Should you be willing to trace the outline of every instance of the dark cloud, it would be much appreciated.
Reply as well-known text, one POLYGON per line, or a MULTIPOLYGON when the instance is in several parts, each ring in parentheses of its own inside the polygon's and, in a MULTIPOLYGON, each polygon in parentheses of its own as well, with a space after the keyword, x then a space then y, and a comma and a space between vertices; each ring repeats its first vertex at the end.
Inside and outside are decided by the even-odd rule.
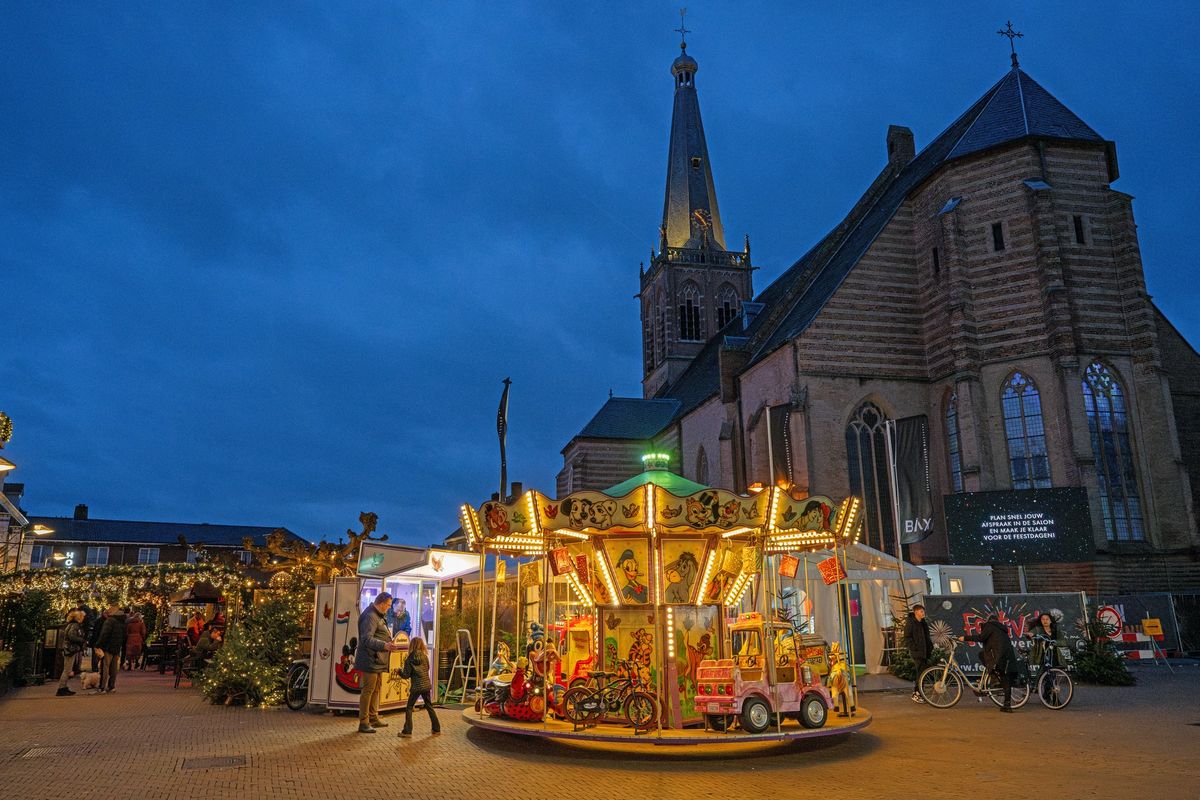
MULTIPOLYGON (((312 538, 338 533, 369 508, 403 541, 433 542, 455 525, 455 505, 487 496, 497 480, 494 414, 502 376, 514 377, 509 475, 551 488, 561 447, 608 395, 638 393, 637 266, 656 242, 670 108, 674 6, 630 2, 614 5, 428 3, 327 5, 9 4, 0 36, 0 288, 7 319, 0 365, 0 405, 17 419, 11 450, 32 511, 53 515, 87 501, 97 516, 284 524, 312 538)), ((1008 50, 993 32, 1009 15, 1006 7, 859 8, 853 14, 796 7, 702 5, 690 10, 701 100, 729 241, 753 235, 761 288, 838 221, 883 165, 886 125, 905 123, 926 143, 1005 72, 1008 50)), ((1197 24, 1182 8, 1079 4, 1025 10, 1022 60, 1033 75, 1121 149, 1123 190, 1135 194, 1149 285, 1173 320, 1196 341, 1200 316, 1189 294, 1172 290, 1185 273, 1198 192, 1190 174, 1198 65, 1190 55, 1197 24)))

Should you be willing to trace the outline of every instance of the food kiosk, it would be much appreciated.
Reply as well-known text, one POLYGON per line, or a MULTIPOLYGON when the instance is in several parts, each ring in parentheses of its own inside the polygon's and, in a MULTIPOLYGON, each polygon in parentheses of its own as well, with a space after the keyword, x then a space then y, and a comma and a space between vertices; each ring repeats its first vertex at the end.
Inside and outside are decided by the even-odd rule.
POLYGON ((400 677, 411 638, 421 637, 428 647, 432 683, 436 685, 439 643, 438 639, 441 585, 445 581, 451 581, 478 569, 478 557, 473 554, 434 548, 422 548, 367 541, 361 545, 355 576, 335 578, 332 584, 318 584, 315 595, 309 702, 325 704, 332 709, 357 709, 361 690, 361 675, 353 666, 358 640, 358 618, 383 590, 389 592, 396 601, 392 618, 393 641, 402 646, 390 654, 388 676, 384 682, 380 710, 402 707, 407 701, 409 680, 400 677))

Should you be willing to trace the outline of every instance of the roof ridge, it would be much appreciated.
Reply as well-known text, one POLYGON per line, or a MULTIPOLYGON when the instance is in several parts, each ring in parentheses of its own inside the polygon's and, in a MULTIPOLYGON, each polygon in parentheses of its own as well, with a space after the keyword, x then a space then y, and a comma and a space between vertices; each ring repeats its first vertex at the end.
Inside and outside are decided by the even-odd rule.
POLYGON ((1030 132, 1028 107, 1026 105, 1024 93, 1021 80, 1023 75, 1022 71, 1018 67, 1013 69, 1017 73, 1016 82, 1018 91, 1024 124, 1025 134, 1028 136, 1030 132))

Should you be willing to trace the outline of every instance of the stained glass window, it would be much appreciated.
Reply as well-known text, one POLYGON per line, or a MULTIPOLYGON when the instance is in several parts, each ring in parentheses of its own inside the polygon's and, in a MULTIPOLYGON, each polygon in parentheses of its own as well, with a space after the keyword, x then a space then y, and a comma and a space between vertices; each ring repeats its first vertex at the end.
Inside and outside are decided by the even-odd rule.
POLYGON ((1120 541, 1144 541, 1144 523, 1128 425, 1128 412, 1120 383, 1107 367, 1095 361, 1088 367, 1081 383, 1093 454, 1095 458, 1098 485, 1107 539, 1120 541))
POLYGON ((886 433, 887 417, 875 403, 867 402, 860 406, 847 426, 846 437, 851 493, 863 498, 866 512, 864 518, 863 543, 893 555, 895 554, 895 539, 891 500, 890 473, 887 456, 886 433))
POLYGON ((963 480, 957 406, 957 396, 954 392, 947 397, 945 418, 946 422, 947 447, 952 487, 954 492, 963 492, 963 480))
POLYGON ((1020 372, 1014 372, 1005 384, 1002 397, 1003 414, 1010 466, 1013 489, 1049 488, 1051 484, 1047 445, 1038 389, 1032 379, 1020 372))

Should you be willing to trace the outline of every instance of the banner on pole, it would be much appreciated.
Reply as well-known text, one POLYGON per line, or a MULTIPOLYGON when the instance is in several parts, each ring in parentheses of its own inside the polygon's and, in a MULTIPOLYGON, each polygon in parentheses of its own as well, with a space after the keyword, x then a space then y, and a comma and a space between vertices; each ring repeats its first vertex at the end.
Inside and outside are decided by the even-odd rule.
POLYGON ((895 475, 898 517, 901 544, 909 544, 921 541, 933 532, 933 508, 931 492, 928 441, 928 423, 926 415, 898 419, 895 424, 895 475))
POLYGON ((786 554, 781 557, 779 567, 779 576, 790 578, 795 578, 797 574, 800 561, 799 558, 793 555, 786 554))

